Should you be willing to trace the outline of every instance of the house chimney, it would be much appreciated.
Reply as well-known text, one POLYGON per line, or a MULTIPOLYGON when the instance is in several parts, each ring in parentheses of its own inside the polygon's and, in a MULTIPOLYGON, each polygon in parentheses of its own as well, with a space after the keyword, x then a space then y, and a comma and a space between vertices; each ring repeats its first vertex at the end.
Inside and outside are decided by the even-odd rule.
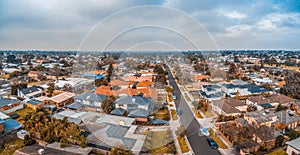
POLYGON ((39 153, 40 155, 44 153, 45 150, 43 149, 39 149, 38 151, 38 155, 39 153))
POLYGON ((120 120, 119 123, 120 126, 125 126, 125 124, 124 120, 120 120))

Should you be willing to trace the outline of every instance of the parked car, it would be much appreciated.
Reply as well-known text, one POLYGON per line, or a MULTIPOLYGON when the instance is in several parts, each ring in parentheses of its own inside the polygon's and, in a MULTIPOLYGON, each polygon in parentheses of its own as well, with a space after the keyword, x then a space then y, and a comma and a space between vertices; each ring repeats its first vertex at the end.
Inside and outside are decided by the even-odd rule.
POLYGON ((207 136, 211 135, 210 134, 208 128, 203 128, 201 129, 200 130, 201 134, 207 136))
POLYGON ((179 107, 177 110, 177 114, 180 115, 182 115, 182 111, 179 107))
POLYGON ((15 119, 19 118, 19 115, 17 114, 11 114, 10 117, 11 119, 15 119))
POLYGON ((175 94, 174 96, 173 94, 173 100, 176 100, 177 99, 175 94))
POLYGON ((217 149, 218 147, 217 143, 211 138, 209 138, 211 137, 207 138, 208 143, 213 149, 217 149))

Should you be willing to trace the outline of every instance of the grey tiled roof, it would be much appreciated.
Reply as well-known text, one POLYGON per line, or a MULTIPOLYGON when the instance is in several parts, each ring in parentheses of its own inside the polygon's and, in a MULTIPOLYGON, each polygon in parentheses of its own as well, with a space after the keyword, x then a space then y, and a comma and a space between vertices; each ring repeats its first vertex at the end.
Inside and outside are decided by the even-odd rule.
POLYGON ((291 141, 285 143, 290 146, 299 151, 300 151, 300 138, 298 138, 291 141))
POLYGON ((34 105, 38 105, 41 104, 41 101, 35 100, 31 100, 27 103, 34 105))
POLYGON ((119 98, 114 102, 117 104, 122 105, 127 104, 129 108, 128 109, 129 111, 136 110, 137 110, 138 106, 139 105, 148 106, 148 111, 152 111, 154 108, 155 104, 150 98, 146 98, 139 96, 126 96, 124 97, 119 98))
POLYGON ((125 149, 131 150, 136 142, 136 139, 128 138, 124 137, 128 131, 129 129, 129 127, 122 126, 111 124, 105 124, 105 126, 103 126, 97 130, 93 131, 87 138, 87 142, 95 145, 109 148, 114 147, 121 147, 116 145, 119 145, 125 147, 125 149))
POLYGON ((3 107, 10 104, 15 104, 21 101, 18 100, 16 99, 0 98, 0 99, 0 107, 3 107))
POLYGON ((75 102, 71 104, 66 106, 68 108, 76 110, 80 108, 83 104, 79 102, 75 102))
POLYGON ((86 93, 83 93, 73 98, 76 100, 86 100, 96 102, 101 102, 108 97, 105 95, 97 94, 88 92, 84 92, 86 93))
POLYGON ((116 108, 110 112, 110 114, 117 115, 124 115, 126 111, 124 109, 120 108, 116 108))
POLYGON ((28 94, 39 91, 40 90, 36 87, 28 87, 30 88, 22 89, 21 91, 24 95, 28 94))
POLYGON ((149 111, 142 109, 135 109, 137 110, 129 111, 131 112, 127 115, 130 117, 139 118, 147 118, 149 114, 149 111))

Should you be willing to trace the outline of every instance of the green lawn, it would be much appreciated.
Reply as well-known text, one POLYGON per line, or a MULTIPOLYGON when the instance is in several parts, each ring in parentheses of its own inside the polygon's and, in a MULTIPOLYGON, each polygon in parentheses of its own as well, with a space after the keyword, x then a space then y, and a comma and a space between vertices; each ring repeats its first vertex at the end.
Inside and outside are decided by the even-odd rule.
POLYGON ((187 143, 185 137, 180 137, 179 135, 178 140, 179 144, 182 152, 183 153, 189 152, 189 148, 187 143))
POLYGON ((177 120, 178 118, 176 111, 177 110, 172 109, 171 112, 172 118, 173 120, 177 120))
POLYGON ((22 117, 23 117, 32 112, 33 112, 35 111, 29 108, 24 108, 19 110, 18 110, 9 114, 9 115, 12 114, 18 114, 20 117, 16 119, 18 121, 22 123, 22 119, 21 121, 22 117))
POLYGON ((216 142, 219 147, 219 148, 223 149, 227 149, 228 148, 218 136, 214 134, 214 132, 210 127, 209 129, 210 137, 216 142))
POLYGON ((12 154, 17 150, 23 147, 24 145, 24 141, 20 139, 17 138, 17 139, 13 141, 6 144, 5 143, 5 147, 3 151, 1 152, 0 153, 2 155, 10 155, 12 154))

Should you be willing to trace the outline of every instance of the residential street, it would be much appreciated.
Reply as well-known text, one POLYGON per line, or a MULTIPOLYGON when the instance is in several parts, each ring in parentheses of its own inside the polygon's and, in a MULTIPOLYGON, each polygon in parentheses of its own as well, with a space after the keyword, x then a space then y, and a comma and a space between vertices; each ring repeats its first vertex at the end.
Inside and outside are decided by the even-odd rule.
POLYGON ((182 115, 180 115, 180 120, 182 125, 183 124, 187 129, 187 137, 190 144, 193 150, 196 155, 213 155, 220 154, 217 149, 212 149, 207 142, 205 136, 201 136, 199 132, 200 126, 198 122, 194 116, 186 101, 183 98, 183 96, 176 82, 175 83, 175 79, 171 73, 171 72, 168 66, 166 64, 166 69, 168 72, 168 76, 170 84, 174 89, 174 96, 175 94, 177 98, 175 101, 176 107, 181 109, 182 111, 182 115))

